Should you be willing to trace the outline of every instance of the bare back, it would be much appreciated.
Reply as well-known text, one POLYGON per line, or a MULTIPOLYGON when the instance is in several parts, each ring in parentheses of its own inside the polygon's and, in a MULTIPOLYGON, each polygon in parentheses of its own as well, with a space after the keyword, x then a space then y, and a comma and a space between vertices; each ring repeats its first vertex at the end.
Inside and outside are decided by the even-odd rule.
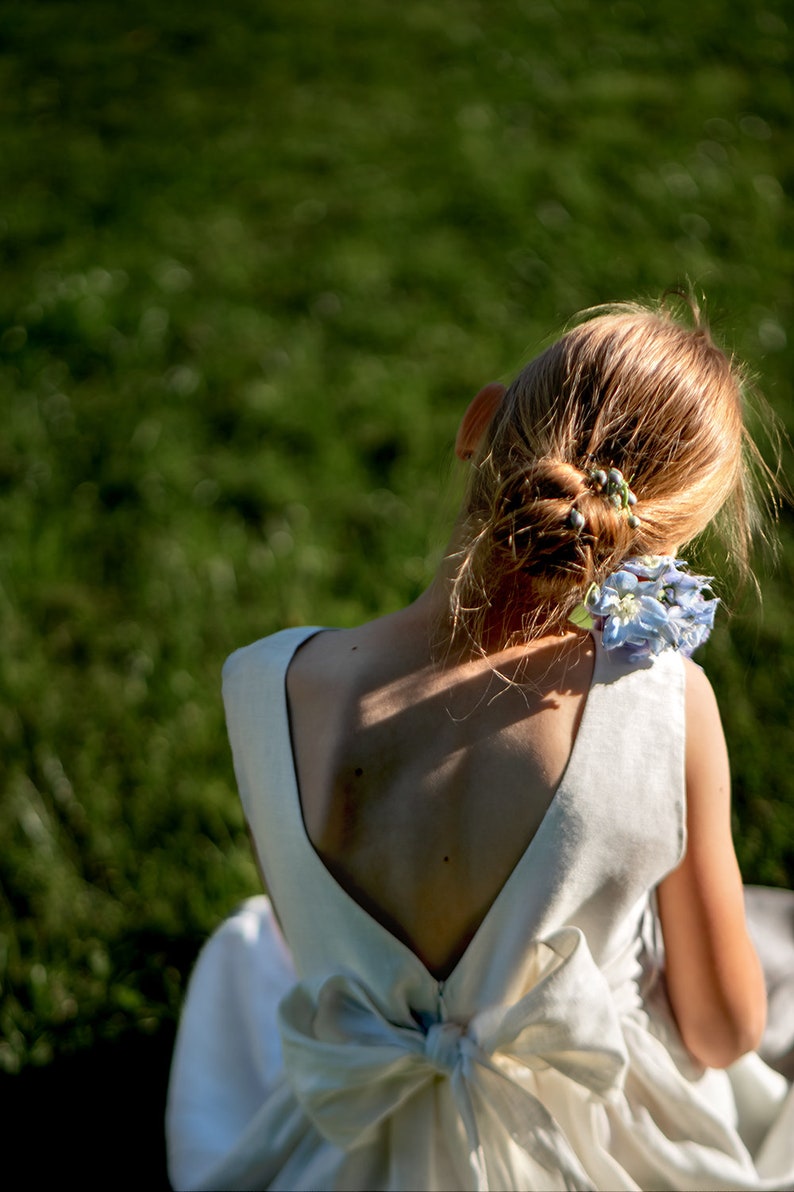
POLYGON ((310 639, 297 653, 286 676, 292 739, 303 817, 309 839, 334 877, 362 905, 413 950, 439 979, 449 974, 535 834, 565 772, 591 681, 594 659, 591 639, 575 633, 542 639, 526 649, 509 650, 489 659, 442 667, 428 659, 426 626, 416 623, 410 609, 353 630, 324 632, 310 639), (493 669, 512 679, 523 657, 524 667, 521 685, 508 685, 493 669))

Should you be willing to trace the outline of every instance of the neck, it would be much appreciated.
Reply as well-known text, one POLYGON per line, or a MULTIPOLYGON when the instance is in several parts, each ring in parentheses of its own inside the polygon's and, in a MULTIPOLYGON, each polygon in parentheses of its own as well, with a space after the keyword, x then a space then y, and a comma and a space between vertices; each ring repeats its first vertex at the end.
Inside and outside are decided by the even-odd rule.
MULTIPOLYGON (((460 520, 456 525, 442 561, 430 585, 400 616, 402 627, 408 632, 421 633, 428 644, 431 656, 440 661, 464 662, 487 655, 495 655, 514 648, 526 649, 527 638, 533 634, 527 632, 527 615, 533 611, 524 604, 511 600, 495 603, 487 609, 481 629, 481 640, 475 643, 468 641, 463 634, 458 641, 453 638, 450 605, 450 595, 457 571, 462 540, 462 528, 460 520)), ((558 633, 541 632, 544 638, 567 636, 567 630, 563 629, 558 633)))

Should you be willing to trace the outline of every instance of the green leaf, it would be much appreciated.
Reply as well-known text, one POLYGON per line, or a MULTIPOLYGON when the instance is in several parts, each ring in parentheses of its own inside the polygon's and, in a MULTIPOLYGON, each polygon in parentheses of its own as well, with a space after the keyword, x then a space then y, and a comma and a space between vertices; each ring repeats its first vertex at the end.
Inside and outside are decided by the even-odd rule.
POLYGON ((580 628, 588 631, 592 629, 594 623, 592 617, 583 604, 580 604, 574 609, 569 618, 570 622, 580 628))

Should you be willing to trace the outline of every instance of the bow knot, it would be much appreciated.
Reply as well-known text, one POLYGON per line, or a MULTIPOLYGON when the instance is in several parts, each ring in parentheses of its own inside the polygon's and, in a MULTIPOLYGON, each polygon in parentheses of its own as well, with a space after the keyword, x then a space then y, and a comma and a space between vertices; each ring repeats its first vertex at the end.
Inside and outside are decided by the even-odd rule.
POLYGON ((425 1053, 432 1066, 441 1073, 451 1075, 461 1058, 461 1042, 464 1035, 464 1029, 460 1024, 452 1022, 436 1022, 431 1024, 425 1038, 425 1053))
POLYGON ((539 1098, 533 1072, 553 1068, 595 1096, 610 1097, 620 1089, 627 1058, 617 1013, 606 979, 595 963, 579 928, 564 928, 529 948, 527 969, 532 975, 529 990, 514 1006, 491 1006, 475 1014, 465 1026, 452 1021, 433 1022, 427 1027, 390 1023, 357 978, 341 973, 326 979, 315 996, 306 982, 296 985, 279 1006, 279 1021, 286 1073, 298 1100, 319 1131, 335 1145, 347 1151, 371 1141, 381 1125, 422 1088, 440 1085, 438 1095, 452 1097, 464 1128, 474 1189, 488 1191, 488 1148, 480 1139, 479 1120, 483 1105, 488 1105, 490 1127, 498 1134, 488 1144, 498 1146, 499 1131, 545 1169, 561 1175, 567 1189, 591 1189, 592 1184, 565 1134, 539 1098))

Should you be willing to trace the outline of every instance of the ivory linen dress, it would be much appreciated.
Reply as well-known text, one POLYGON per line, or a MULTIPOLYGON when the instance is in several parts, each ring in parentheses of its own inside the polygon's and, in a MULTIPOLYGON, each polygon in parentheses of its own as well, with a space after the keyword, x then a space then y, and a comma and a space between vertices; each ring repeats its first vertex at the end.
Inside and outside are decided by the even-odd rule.
POLYGON ((597 648, 593 677, 568 767, 540 826, 448 980, 437 982, 413 953, 345 892, 323 864, 304 831, 290 734, 284 677, 296 648, 319 629, 286 630, 232 654, 224 669, 224 696, 238 785, 284 935, 265 897, 251 899, 215 933, 201 955, 191 982, 174 1058, 167 1120, 171 1179, 177 1189, 737 1189, 794 1187, 794 1098, 785 1079, 751 1053, 725 1071, 700 1069, 685 1051, 669 1011, 654 954, 654 888, 682 857, 685 847, 684 666, 674 650, 638 665, 597 648))

